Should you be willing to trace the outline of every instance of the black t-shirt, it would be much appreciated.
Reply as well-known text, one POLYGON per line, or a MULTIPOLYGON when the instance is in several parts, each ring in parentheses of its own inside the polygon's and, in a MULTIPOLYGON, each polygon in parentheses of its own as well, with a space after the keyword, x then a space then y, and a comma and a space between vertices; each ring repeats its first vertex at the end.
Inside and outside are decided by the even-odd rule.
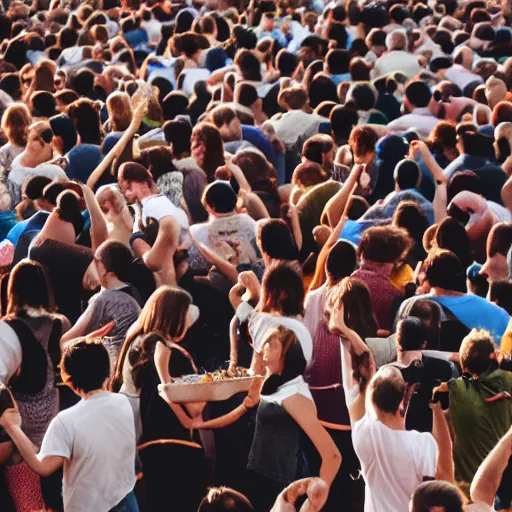
POLYGON ((411 398, 406 417, 406 430, 416 430, 420 432, 432 432, 432 411, 429 406, 432 395, 433 388, 437 386, 442 382, 448 382, 452 377, 452 372, 451 365, 446 361, 439 359, 426 356, 422 356, 422 360, 423 366, 421 370, 421 378, 420 386, 411 398))

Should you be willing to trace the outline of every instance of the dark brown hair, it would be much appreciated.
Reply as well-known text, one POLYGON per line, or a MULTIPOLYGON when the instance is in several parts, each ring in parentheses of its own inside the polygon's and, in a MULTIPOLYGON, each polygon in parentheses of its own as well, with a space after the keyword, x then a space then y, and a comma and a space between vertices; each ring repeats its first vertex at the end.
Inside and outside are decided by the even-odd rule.
POLYGON ((381 226, 367 229, 364 233, 358 245, 358 258, 379 263, 395 263, 401 260, 410 249, 412 245, 412 241, 405 229, 389 226, 381 226))

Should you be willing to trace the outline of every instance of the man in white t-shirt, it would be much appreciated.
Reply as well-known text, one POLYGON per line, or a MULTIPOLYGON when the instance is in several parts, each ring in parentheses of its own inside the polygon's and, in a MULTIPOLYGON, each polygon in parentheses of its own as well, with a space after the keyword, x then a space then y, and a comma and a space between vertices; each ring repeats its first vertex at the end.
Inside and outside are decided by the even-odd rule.
POLYGON ((64 509, 68 512, 138 512, 138 507, 132 491, 135 484, 135 462, 136 448, 134 415, 128 399, 124 396, 104 391, 110 374, 110 359, 107 351, 101 342, 90 342, 80 340, 69 348, 63 355, 60 366, 63 382, 82 398, 78 404, 61 412, 52 420, 44 437, 40 452, 36 455, 33 446, 21 429, 21 417, 16 409, 7 409, 0 418, 0 423, 5 429, 28 466, 40 476, 48 476, 64 466, 63 489, 64 509))
POLYGON ((344 379, 343 383, 352 426, 352 439, 355 451, 360 461, 366 484, 365 512, 408 512, 409 499, 413 492, 425 479, 442 478, 450 479, 453 469, 450 438, 447 424, 439 404, 434 408, 433 431, 436 438, 431 434, 405 430, 405 413, 408 399, 407 386, 399 369, 393 366, 384 366, 375 373, 373 360, 368 348, 356 332, 345 326, 343 304, 331 316, 329 327, 331 331, 340 333, 343 339, 342 362, 344 379), (359 364, 358 368, 352 368, 352 360, 359 364), (355 371, 360 377, 356 380, 353 376, 355 371))

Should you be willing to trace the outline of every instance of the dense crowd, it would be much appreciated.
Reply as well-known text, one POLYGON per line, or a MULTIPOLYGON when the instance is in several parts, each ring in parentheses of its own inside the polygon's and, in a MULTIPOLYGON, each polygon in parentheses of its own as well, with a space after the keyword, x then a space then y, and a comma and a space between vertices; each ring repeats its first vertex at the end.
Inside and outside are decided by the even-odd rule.
POLYGON ((288 512, 296 510, 338 512, 484 512, 512 510, 512 8, 508 0, 304 0, 46 0, 3 0, 0 14, 0 512, 64 511, 69 512, 288 512), (168 397, 175 378, 218 371, 230 378, 242 367, 254 376, 249 389, 222 401, 179 402, 168 397))

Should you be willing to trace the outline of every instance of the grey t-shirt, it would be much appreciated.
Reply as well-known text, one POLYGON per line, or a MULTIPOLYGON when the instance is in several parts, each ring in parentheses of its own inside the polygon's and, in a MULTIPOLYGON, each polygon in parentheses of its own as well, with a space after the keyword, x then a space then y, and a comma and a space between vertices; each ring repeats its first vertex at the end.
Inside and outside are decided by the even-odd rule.
POLYGON ((92 318, 86 330, 87 334, 104 326, 114 320, 116 323, 114 329, 108 336, 104 338, 104 343, 114 363, 116 359, 129 328, 137 319, 141 310, 140 305, 130 293, 131 287, 127 286, 120 289, 106 289, 102 290, 91 298, 89 302, 89 307, 93 307, 92 318))

